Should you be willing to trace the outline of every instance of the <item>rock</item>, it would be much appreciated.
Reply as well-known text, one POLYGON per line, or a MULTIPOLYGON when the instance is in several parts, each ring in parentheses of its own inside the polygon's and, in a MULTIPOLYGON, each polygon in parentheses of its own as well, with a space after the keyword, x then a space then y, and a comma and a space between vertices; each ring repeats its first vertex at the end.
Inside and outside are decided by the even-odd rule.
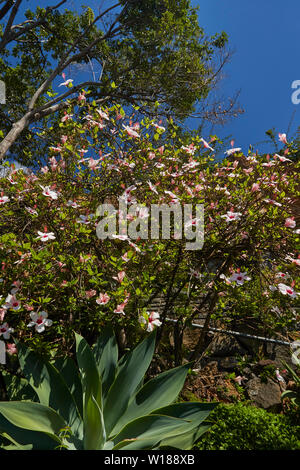
POLYGON ((242 356, 247 352, 242 348, 237 340, 232 336, 224 334, 216 334, 206 350, 206 354, 210 356, 222 357, 231 356, 237 354, 242 356))
POLYGON ((274 344, 270 344, 270 342, 267 346, 267 354, 273 359, 275 366, 279 368, 280 369, 284 368, 284 363, 287 363, 292 369, 296 369, 297 367, 292 363, 291 356, 292 355, 290 347, 286 345, 274 344))
POLYGON ((251 379, 247 382, 246 389, 249 399, 258 407, 266 409, 266 410, 271 408, 275 409, 281 405, 281 396, 282 392, 279 385, 269 378, 267 378, 266 382, 263 382, 257 377, 251 379))

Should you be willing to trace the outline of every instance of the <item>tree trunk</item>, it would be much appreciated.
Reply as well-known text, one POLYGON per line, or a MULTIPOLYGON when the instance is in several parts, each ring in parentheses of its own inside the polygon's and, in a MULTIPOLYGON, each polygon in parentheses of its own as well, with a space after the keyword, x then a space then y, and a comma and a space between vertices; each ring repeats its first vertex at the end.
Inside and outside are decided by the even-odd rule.
POLYGON ((29 116, 30 115, 26 114, 20 120, 13 124, 13 125, 11 129, 5 137, 0 143, 0 160, 4 159, 11 146, 12 146, 22 132, 28 125, 30 121, 29 116))
POLYGON ((197 360, 199 356, 202 351, 203 351, 205 344, 206 336, 209 328, 211 316, 214 310, 218 297, 218 293, 215 291, 212 295, 212 296, 209 302, 209 309, 206 317, 205 320, 204 326, 202 330, 197 344, 191 358, 192 361, 197 360))

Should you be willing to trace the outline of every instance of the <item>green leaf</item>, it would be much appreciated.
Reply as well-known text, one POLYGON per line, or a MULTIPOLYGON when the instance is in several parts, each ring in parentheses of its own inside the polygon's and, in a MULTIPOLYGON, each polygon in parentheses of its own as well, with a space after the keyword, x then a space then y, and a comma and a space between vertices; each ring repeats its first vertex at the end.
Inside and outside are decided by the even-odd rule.
POLYGON ((136 418, 146 415, 161 407, 166 406, 175 401, 183 386, 189 369, 191 365, 186 363, 185 365, 169 370, 160 374, 146 383, 131 401, 125 413, 117 423, 111 434, 117 434, 124 425, 136 418))
POLYGON ((102 392, 104 401, 110 387, 114 380, 117 366, 118 356, 118 347, 115 336, 112 329, 108 326, 102 333, 99 337, 97 341, 92 350, 98 367, 99 372, 101 376, 102 384, 102 392))
POLYGON ((188 450, 192 448, 197 441, 201 436, 203 434, 212 426, 203 424, 185 433, 180 433, 180 434, 163 439, 159 444, 159 448, 166 447, 171 447, 184 450, 188 450))
POLYGON ((181 419, 175 418, 170 416, 156 415, 152 415, 144 416, 136 419, 126 425, 113 439, 115 446, 125 440, 134 439, 146 439, 151 446, 152 447, 162 440, 163 437, 168 437, 168 435, 177 435, 181 430, 183 425, 189 425, 191 424, 181 419))
POLYGON ((100 376, 94 356, 91 349, 85 339, 76 333, 75 332, 76 344, 76 352, 77 360, 80 372, 83 393, 84 413, 84 421, 85 419, 86 408, 91 396, 94 396, 101 410, 102 408, 102 391, 101 380, 100 376))
POLYGON ((174 417, 187 420, 191 423, 198 425, 206 419, 211 412, 219 403, 211 403, 189 402, 185 402, 183 403, 178 403, 161 408, 155 410, 152 414, 160 414, 174 417))
POLYGON ((125 411, 131 398, 144 377, 145 374, 151 362, 153 355, 155 346, 156 330, 148 336, 131 352, 127 356, 125 361, 122 361, 115 379, 108 393, 104 409, 105 420, 107 435, 109 436, 112 430, 125 411))
POLYGON ((106 442, 106 436, 103 416, 102 411, 99 406, 93 395, 91 395, 86 406, 86 410, 84 424, 84 450, 101 450, 106 442))
POLYGON ((79 372, 74 361, 69 357, 64 358, 57 358, 54 363, 55 368, 59 371, 75 401, 80 415, 83 416, 83 398, 81 381, 79 376, 79 372))
POLYGON ((45 361, 34 353, 24 345, 16 341, 20 365, 25 376, 29 383, 36 393, 39 399, 40 403, 55 409, 65 420, 72 429, 75 434, 81 433, 82 420, 74 399, 67 386, 63 378, 53 365, 45 361))
POLYGON ((10 440, 12 441, 12 439, 17 442, 21 445, 32 445, 33 449, 36 450, 40 449, 45 450, 53 450, 57 445, 57 437, 52 438, 48 435, 40 432, 27 430, 21 428, 14 425, 9 421, 0 413, 0 435, 4 435, 6 434, 10 436, 10 440))
POLYGON ((66 426, 65 422, 55 411, 48 407, 39 403, 16 401, 14 402, 0 402, 0 413, 9 421, 14 425, 27 430, 43 432, 55 438, 59 441, 58 437, 56 436, 62 428, 66 426))

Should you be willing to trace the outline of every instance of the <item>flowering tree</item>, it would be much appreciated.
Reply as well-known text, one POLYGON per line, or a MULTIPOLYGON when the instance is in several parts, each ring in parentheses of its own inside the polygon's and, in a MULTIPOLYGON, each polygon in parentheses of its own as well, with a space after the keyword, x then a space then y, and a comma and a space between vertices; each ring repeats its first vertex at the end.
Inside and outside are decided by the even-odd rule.
MULTIPOLYGON (((1 282, 0 339, 4 339, 9 352, 14 352, 9 339, 12 333, 35 348, 53 354, 71 350, 73 343, 73 329, 92 341, 105 324, 112 324, 116 330, 134 338, 157 327, 162 333, 169 315, 177 319, 178 353, 183 331, 200 312, 207 311, 205 326, 198 345, 201 350, 211 317, 253 319, 261 329, 275 330, 294 323, 297 298, 297 271, 300 261, 296 248, 299 236, 294 210, 298 193, 296 177, 299 165, 288 158, 289 147, 287 142, 285 155, 274 154, 263 158, 251 153, 245 156, 239 148, 231 148, 221 163, 214 163, 214 150, 219 144, 217 137, 207 141, 198 135, 188 142, 180 138, 172 121, 158 123, 146 117, 137 123, 134 114, 128 116, 118 104, 105 109, 86 102, 81 91, 76 107, 69 106, 61 116, 59 127, 53 133, 52 155, 47 165, 34 172, 10 167, 0 182, 0 223, 1 282), (169 237, 152 237, 150 232, 139 231, 150 219, 150 208, 163 204, 171 208, 204 205, 204 242, 201 249, 186 249, 186 240, 172 232, 169 237), (153 299, 161 295, 166 302, 160 316, 149 308, 153 299), (127 224, 139 234, 134 239, 125 232, 114 230, 122 217, 121 230, 127 224), (99 238, 99 228, 108 227, 110 236, 99 238), (110 218, 106 217, 99 208, 111 209, 110 218), (120 209, 120 204, 127 209, 125 215, 120 209)), ((201 229, 196 215, 183 220, 184 229, 191 228, 201 229)))

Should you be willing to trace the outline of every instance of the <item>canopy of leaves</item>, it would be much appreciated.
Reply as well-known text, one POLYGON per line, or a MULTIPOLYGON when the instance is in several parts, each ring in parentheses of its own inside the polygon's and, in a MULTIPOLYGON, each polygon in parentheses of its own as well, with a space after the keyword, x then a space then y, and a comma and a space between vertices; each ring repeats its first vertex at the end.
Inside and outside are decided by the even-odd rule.
POLYGON ((7 88, 6 104, 1 106, 1 120, 0 137, 6 137, 12 126, 26 116, 26 123, 22 122, 20 135, 8 136, 10 156, 19 161, 30 162, 45 151, 44 140, 37 137, 37 130, 54 124, 57 119, 57 112, 67 105, 60 99, 62 87, 58 89, 60 94, 53 93, 54 82, 63 71, 74 79, 75 91, 67 89, 69 99, 73 99, 81 86, 90 91, 87 99, 94 99, 98 102, 110 104, 115 100, 124 105, 141 105, 144 113, 157 114, 157 102, 161 103, 160 113, 181 118, 187 117, 208 94, 215 82, 214 58, 227 42, 227 35, 223 33, 207 38, 199 25, 196 11, 187 0, 171 0, 119 1, 97 14, 88 6, 80 13, 65 8, 64 0, 55 6, 24 11, 23 0, 18 0, 15 5, 16 13, 7 7, 6 15, 2 13, 2 25, 0 29, 0 75, 7 88))

